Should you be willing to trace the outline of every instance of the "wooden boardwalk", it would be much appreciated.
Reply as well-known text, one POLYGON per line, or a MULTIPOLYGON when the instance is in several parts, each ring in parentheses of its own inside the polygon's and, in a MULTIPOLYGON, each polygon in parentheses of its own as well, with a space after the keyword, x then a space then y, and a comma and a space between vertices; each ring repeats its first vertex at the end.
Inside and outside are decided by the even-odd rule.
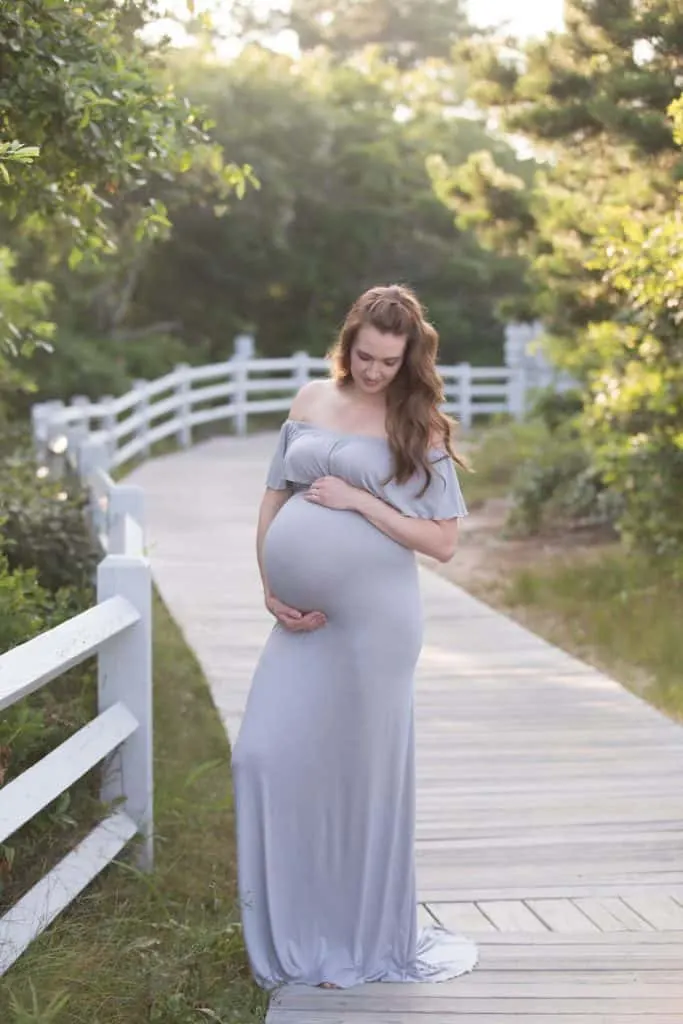
MULTIPOLYGON (((417 686, 418 799, 417 854, 420 911, 479 940, 481 965, 470 975, 441 985, 371 985, 336 993, 298 987, 281 992, 271 1005, 268 1024, 633 1024, 683 1024, 683 730, 599 672, 555 648, 426 569, 421 574, 428 626, 417 686)), ((132 474, 147 493, 150 553, 156 583, 201 662, 231 739, 235 738, 255 660, 271 626, 263 605, 254 555, 255 515, 274 438, 272 433, 244 439, 216 439, 190 451, 153 460, 132 474)))

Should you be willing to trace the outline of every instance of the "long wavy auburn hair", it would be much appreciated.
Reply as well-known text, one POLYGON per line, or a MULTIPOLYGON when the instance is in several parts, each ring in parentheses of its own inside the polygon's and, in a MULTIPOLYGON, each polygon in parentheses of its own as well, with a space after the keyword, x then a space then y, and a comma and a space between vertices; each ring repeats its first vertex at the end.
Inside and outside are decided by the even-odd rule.
POLYGON ((423 307, 414 292, 406 286, 392 285, 371 288, 358 298, 349 311, 336 341, 329 353, 332 366, 332 377, 340 387, 352 385, 351 353, 360 328, 368 324, 382 333, 407 337, 401 367, 386 391, 386 425, 389 443, 394 459, 394 479, 401 484, 416 473, 423 470, 426 478, 421 494, 427 489, 432 477, 429 454, 434 434, 441 438, 442 446, 454 462, 465 469, 467 464, 454 452, 452 438, 455 422, 439 409, 444 397, 442 381, 436 370, 438 335, 434 327, 427 321, 423 307))

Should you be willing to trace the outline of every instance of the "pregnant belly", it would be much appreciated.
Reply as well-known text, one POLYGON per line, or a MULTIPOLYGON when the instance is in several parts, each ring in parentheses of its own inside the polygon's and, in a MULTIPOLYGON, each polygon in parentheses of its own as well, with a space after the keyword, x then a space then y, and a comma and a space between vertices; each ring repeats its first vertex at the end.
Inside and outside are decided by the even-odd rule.
POLYGON ((293 495, 280 510, 268 530, 263 547, 264 568, 271 591, 282 601, 301 610, 319 610, 330 616, 346 613, 361 614, 372 609, 400 608, 400 614, 419 615, 419 598, 416 562, 412 552, 389 538, 357 513, 328 509, 309 502, 301 495, 293 495))

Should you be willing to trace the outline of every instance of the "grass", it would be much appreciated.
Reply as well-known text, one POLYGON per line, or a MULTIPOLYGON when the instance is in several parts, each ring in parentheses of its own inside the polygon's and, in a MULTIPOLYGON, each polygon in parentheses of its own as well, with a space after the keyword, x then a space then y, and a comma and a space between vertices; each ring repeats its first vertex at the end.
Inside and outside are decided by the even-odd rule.
POLYGON ((456 435, 455 449, 461 448, 473 472, 461 472, 460 476, 468 507, 472 510, 479 508, 488 500, 507 497, 519 466, 528 458, 537 447, 544 430, 539 422, 516 423, 509 420, 501 420, 482 428, 475 428, 459 439, 456 435))
POLYGON ((216 1024, 253 1024, 265 1018, 266 996, 252 983, 242 943, 236 896, 236 865, 228 742, 199 667, 158 596, 154 609, 156 868, 148 877, 137 872, 127 858, 109 868, 29 949, 6 975, 0 990, 0 1020, 5 1024, 189 1024, 210 1021, 216 1024))
POLYGON ((681 661, 681 624, 683 620, 683 583, 669 567, 615 544, 609 548, 578 556, 539 568, 529 568, 513 573, 501 593, 501 605, 516 614, 533 630, 559 646, 596 665, 656 706, 675 717, 683 718, 683 667, 681 661))

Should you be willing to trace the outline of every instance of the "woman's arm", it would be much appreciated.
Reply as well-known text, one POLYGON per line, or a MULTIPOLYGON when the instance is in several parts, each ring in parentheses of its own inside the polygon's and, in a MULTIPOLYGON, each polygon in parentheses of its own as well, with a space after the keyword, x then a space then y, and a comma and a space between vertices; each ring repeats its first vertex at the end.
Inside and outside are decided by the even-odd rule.
POLYGON ((382 500, 361 489, 354 487, 337 477, 325 477, 315 481, 305 495, 306 499, 329 508, 357 511, 383 533, 404 546, 445 563, 452 558, 456 547, 458 527, 457 519, 431 520, 405 516, 382 500))
POLYGON ((443 563, 449 562, 455 552, 457 542, 458 524, 457 519, 435 520, 416 518, 406 516, 383 501, 367 492, 359 490, 355 503, 355 509, 377 528, 394 540, 415 551, 436 559, 443 563))

